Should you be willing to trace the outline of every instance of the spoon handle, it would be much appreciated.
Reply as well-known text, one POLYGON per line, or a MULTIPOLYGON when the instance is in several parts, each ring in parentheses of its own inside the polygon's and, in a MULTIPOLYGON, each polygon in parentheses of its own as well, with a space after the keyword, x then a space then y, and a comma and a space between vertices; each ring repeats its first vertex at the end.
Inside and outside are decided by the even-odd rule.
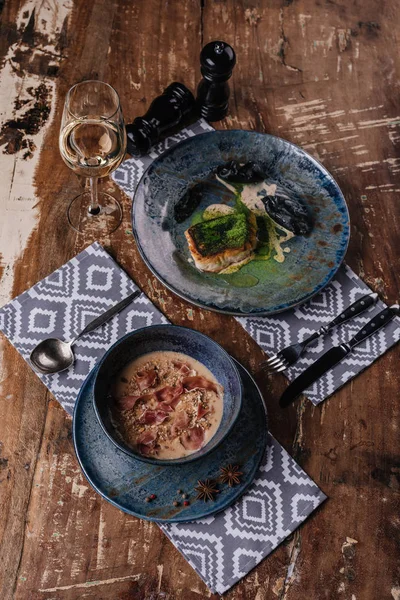
POLYGON ((118 313, 131 303, 136 298, 142 294, 141 290, 137 290, 124 299, 113 306, 104 313, 89 323, 70 343, 71 345, 77 341, 80 337, 86 334, 95 330, 108 321, 116 314, 118 313))

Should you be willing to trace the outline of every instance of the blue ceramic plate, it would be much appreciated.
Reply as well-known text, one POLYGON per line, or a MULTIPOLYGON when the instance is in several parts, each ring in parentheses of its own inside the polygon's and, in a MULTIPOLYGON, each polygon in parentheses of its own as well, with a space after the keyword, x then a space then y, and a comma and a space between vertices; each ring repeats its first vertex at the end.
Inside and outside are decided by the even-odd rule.
POLYGON ((82 387, 75 406, 73 425, 73 435, 75 451, 84 474, 95 490, 108 501, 125 512, 147 520, 162 522, 187 522, 209 516, 226 508, 242 495, 253 480, 265 452, 267 440, 267 418, 265 406, 259 390, 249 373, 235 361, 241 376, 244 388, 244 394, 241 412, 235 425, 228 437, 212 452, 203 458, 189 464, 169 466, 152 465, 131 457, 117 448, 104 433, 96 417, 93 406, 93 391, 96 368, 89 375, 82 387), (219 478, 219 468, 230 463, 239 464, 243 473, 241 484, 231 488, 226 485, 219 484, 220 492, 213 503, 195 500, 196 494, 194 490, 198 480, 219 478), (179 488, 189 495, 190 505, 186 508, 176 494, 179 488), (150 503, 145 502, 145 497, 155 493, 157 498, 150 503), (178 508, 173 506, 173 500, 180 500, 181 504, 178 508))
POLYGON ((302 149, 280 138, 255 132, 232 130, 210 132, 187 139, 164 153, 151 164, 138 186, 132 208, 133 231, 143 259, 162 283, 176 293, 194 304, 210 309, 238 315, 269 315, 285 310, 309 299, 323 288, 334 276, 344 257, 349 241, 349 215, 343 195, 334 179, 324 167, 302 149), (252 261, 235 274, 223 275, 200 272, 191 261, 184 232, 210 204, 221 203, 233 205, 233 195, 214 178, 213 169, 232 159, 242 162, 255 161, 268 173, 268 183, 275 183, 289 194, 300 196, 313 216, 315 226, 308 237, 297 236, 286 243, 285 259, 283 263, 276 262, 274 251, 268 260, 252 261), (179 225, 174 219, 174 205, 190 185, 206 180, 207 184, 202 202, 194 214, 179 225))

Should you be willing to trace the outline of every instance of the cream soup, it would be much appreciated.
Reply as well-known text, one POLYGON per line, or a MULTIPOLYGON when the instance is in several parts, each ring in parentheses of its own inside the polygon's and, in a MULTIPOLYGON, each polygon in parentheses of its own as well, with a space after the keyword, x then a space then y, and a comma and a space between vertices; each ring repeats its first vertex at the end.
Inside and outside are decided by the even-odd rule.
POLYGON ((166 460, 180 458, 195 452, 208 443, 218 429, 223 414, 223 388, 208 369, 200 362, 182 353, 167 351, 158 351, 143 355, 127 364, 117 376, 112 389, 112 416, 115 427, 124 442, 144 455, 166 460))

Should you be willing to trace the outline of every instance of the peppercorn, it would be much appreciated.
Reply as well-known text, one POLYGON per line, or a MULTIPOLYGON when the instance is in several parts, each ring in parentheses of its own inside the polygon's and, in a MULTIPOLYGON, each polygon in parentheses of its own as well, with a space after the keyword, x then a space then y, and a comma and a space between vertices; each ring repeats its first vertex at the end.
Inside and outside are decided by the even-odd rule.
POLYGON ((174 506, 176 507, 180 505, 180 503, 176 501, 174 501, 173 503, 173 507, 174 506))
POLYGON ((181 489, 178 489, 177 492, 178 494, 182 494, 183 493, 181 489))
POLYGON ((151 500, 151 498, 150 497, 146 497, 145 500, 146 502, 150 502, 151 500))
POLYGON ((183 502, 184 506, 189 506, 190 504, 190 502, 186 500, 183 502))
POLYGON ((155 494, 151 494, 150 496, 150 500, 152 500, 156 499, 157 496, 155 494))
POLYGON ((183 499, 185 499, 189 496, 185 493, 183 493, 182 496, 183 499))

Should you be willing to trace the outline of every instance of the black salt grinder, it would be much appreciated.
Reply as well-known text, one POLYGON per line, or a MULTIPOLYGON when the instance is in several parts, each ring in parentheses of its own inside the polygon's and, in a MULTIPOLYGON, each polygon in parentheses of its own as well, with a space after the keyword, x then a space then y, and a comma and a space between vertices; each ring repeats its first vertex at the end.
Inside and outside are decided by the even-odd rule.
POLYGON ((132 124, 126 126, 127 138, 127 151, 134 156, 141 156, 148 153, 152 145, 159 141, 160 137, 170 129, 179 124, 184 117, 194 109, 195 101, 193 94, 187 87, 180 83, 174 82, 167 87, 162 94, 154 99, 145 115, 135 118, 132 124))
POLYGON ((229 85, 227 82, 232 75, 232 71, 236 63, 236 56, 232 47, 228 44, 222 41, 213 41, 204 46, 200 54, 201 70, 203 77, 198 86, 196 102, 201 115, 208 121, 217 121, 222 119, 227 115, 228 109, 228 101, 230 93, 229 85))

